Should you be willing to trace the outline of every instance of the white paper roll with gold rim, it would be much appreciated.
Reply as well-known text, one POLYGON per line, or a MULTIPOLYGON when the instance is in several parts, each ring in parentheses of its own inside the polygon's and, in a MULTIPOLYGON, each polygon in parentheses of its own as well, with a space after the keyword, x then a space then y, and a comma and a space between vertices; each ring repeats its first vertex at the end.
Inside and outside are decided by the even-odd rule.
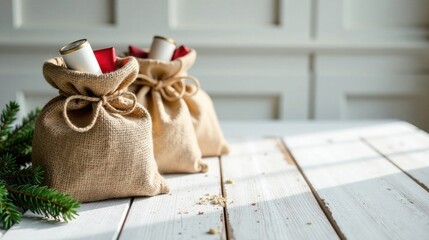
POLYGON ((148 58, 152 59, 156 59, 168 62, 169 60, 170 62, 173 55, 176 48, 176 44, 174 40, 173 39, 157 35, 153 37, 153 39, 148 56, 148 58))
POLYGON ((68 44, 60 49, 60 53, 62 56, 68 68, 82 72, 98 74, 102 74, 101 68, 99 66, 98 62, 90 45, 87 39, 81 39, 68 44))

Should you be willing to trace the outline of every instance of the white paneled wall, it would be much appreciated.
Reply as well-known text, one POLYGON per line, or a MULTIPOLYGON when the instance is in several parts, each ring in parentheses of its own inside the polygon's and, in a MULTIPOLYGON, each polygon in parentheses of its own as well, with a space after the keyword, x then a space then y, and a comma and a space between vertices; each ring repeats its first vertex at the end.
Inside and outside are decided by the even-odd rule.
POLYGON ((119 53, 125 51, 129 43, 147 48, 154 34, 166 35, 197 49, 198 55, 197 62, 190 72, 200 80, 203 87, 213 97, 220 119, 341 119, 396 118, 407 120, 429 130, 429 0, 169 0, 161 1, 139 0, 79 0, 69 1, 47 0, 0 0, 0 106, 12 99, 19 101, 23 107, 24 112, 41 105, 57 94, 43 79, 41 68, 44 60, 59 55, 57 51, 62 45, 80 38, 88 38, 94 48, 115 47, 119 53))
POLYGON ((318 28, 318 36, 322 39, 346 39, 350 41, 371 40, 385 40, 389 41, 400 40, 427 40, 429 35, 429 1, 425 0, 317 0, 318 8, 317 24, 318 28))
POLYGON ((316 118, 355 119, 380 118, 396 118, 406 120, 426 129, 429 129, 429 113, 426 109, 429 105, 429 80, 428 76, 429 70, 429 56, 426 52, 418 53, 399 53, 391 52, 387 53, 359 52, 361 53, 321 54, 317 56, 316 79, 316 118))

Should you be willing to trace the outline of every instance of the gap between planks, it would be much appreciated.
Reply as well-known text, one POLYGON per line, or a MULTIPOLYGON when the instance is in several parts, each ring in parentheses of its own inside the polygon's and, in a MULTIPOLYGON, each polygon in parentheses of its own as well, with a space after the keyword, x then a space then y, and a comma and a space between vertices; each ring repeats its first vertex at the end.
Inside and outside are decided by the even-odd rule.
POLYGON ((328 220, 332 226, 339 237, 343 240, 347 239, 336 222, 332 215, 332 214, 329 209, 326 205, 324 201, 319 195, 312 184, 308 179, 301 167, 297 162, 291 152, 288 148, 285 143, 282 139, 277 139, 279 145, 281 149, 285 156, 287 162, 290 162, 297 167, 298 170, 301 174, 305 180, 311 191, 313 195, 316 199, 320 207, 328 220))
POLYGON ((428 192, 429 192, 429 188, 424 183, 420 181, 410 173, 395 162, 392 160, 391 160, 389 156, 385 154, 381 151, 375 146, 369 142, 364 138, 361 138, 361 141, 366 144, 366 145, 377 153, 385 159, 396 167, 411 179, 417 184, 422 187, 422 188, 428 192))
MULTIPOLYGON (((226 239, 235 239, 233 234, 232 229, 230 225, 229 216, 227 210, 227 205, 225 202, 225 206, 223 207, 224 215, 224 219, 223 217, 224 223, 225 233, 226 239)), ((223 171, 222 160, 222 156, 220 156, 218 157, 219 165, 220 177, 221 193, 223 198, 228 199, 226 193, 224 184, 225 184, 224 180, 223 171)))
POLYGON ((129 206, 125 215, 124 219, 122 223, 117 237, 116 240, 120 239, 120 238, 122 231, 123 230, 127 219, 134 201, 134 197, 133 196, 130 200, 129 206))
POLYGON ((228 197, 226 208, 226 220, 230 238, 249 239, 282 239, 286 238, 297 239, 336 239, 340 238, 323 211, 305 180, 291 159, 287 157, 283 148, 283 143, 277 138, 263 138, 251 141, 244 139, 233 144, 231 153, 221 158, 222 166, 222 176, 224 180, 232 177, 234 183, 226 185, 225 181, 222 181, 224 196, 228 197))
POLYGON ((120 239, 137 239, 143 236, 149 239, 209 239, 220 238, 225 239, 226 235, 224 215, 224 208, 216 204, 211 204, 210 202, 202 203, 203 199, 207 199, 211 196, 222 196, 219 163, 219 157, 204 158, 204 161, 209 165, 209 169, 207 173, 184 174, 170 174, 165 176, 170 186, 171 193, 147 198, 135 198, 121 233, 120 239), (218 229, 218 234, 207 234, 210 228, 218 229))
MULTIPOLYGON (((396 167, 358 138, 354 142, 328 143, 310 148, 291 148, 290 150, 306 178, 313 183, 313 188, 318 192, 319 196, 323 196, 325 206, 329 209, 342 232, 349 238, 363 239, 367 237, 384 239, 400 238, 417 239, 428 233, 427 224, 429 220, 426 214, 428 207, 427 192, 396 167)), ((290 139, 285 138, 285 143, 288 147, 290 139)))

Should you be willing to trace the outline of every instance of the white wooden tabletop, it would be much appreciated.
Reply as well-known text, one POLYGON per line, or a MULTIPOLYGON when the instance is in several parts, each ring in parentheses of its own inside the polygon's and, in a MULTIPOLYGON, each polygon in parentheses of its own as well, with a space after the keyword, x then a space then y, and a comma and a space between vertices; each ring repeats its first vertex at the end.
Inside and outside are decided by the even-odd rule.
POLYGON ((172 189, 170 194, 146 198, 130 198, 83 204, 77 219, 69 223, 49 221, 31 213, 26 213, 23 221, 2 234, 2 239, 299 239, 429 239, 429 135, 408 123, 396 121, 348 122, 262 122, 224 122, 222 127, 232 146, 232 152, 225 156, 204 159, 209 165, 209 172, 198 174, 166 175, 172 189))

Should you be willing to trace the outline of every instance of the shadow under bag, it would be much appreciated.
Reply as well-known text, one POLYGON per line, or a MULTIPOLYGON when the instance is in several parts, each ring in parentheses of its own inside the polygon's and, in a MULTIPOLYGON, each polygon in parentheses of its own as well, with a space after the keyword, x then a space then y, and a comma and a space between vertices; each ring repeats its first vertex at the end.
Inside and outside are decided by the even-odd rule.
POLYGON ((62 192, 69 194, 82 202, 96 201, 105 199, 135 196, 151 196, 168 192, 169 188, 165 179, 159 174, 153 152, 152 129, 150 116, 146 109, 136 102, 135 95, 127 91, 127 87, 134 81, 138 71, 138 62, 132 58, 118 58, 117 70, 110 73, 99 75, 74 71, 66 68, 62 58, 55 58, 46 61, 43 67, 43 71, 46 81, 60 92, 60 96, 53 99, 45 105, 36 122, 33 143, 32 159, 35 166, 41 166, 46 172, 45 184, 62 192))

